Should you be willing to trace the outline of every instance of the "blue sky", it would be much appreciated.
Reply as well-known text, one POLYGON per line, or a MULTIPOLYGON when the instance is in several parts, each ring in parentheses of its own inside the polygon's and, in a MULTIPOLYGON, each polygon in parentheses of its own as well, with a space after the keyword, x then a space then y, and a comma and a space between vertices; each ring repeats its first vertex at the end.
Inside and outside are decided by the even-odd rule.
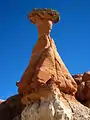
POLYGON ((32 50, 37 39, 37 30, 35 25, 31 24, 27 18, 27 14, 34 8, 51 8, 56 9, 59 13, 60 11, 60 18, 61 18, 60 22, 53 26, 53 29, 51 35, 53 39, 54 39, 57 46, 58 51, 64 62, 71 74, 82 73, 86 71, 90 70, 90 18, 90 0, 38 0, 0 0, 0 98, 5 99, 12 95, 16 94, 17 92, 16 81, 19 81, 23 73, 29 62, 32 50))

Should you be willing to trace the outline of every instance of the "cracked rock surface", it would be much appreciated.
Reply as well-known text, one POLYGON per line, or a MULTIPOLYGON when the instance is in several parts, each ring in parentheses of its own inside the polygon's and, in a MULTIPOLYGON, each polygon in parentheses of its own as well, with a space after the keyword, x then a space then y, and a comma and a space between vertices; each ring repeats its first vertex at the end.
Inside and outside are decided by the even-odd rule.
POLYGON ((47 99, 41 98, 41 100, 36 102, 32 102, 28 104, 27 105, 26 107, 21 114, 21 120, 90 120, 90 109, 89 109, 81 104, 75 100, 75 98, 65 94, 58 94, 57 92, 55 93, 54 93, 48 96, 47 99))

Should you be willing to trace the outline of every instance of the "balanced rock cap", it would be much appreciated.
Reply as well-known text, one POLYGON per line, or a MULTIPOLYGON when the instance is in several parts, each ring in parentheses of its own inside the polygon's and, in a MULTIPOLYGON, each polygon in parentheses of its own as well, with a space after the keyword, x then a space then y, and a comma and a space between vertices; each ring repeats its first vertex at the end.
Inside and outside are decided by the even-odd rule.
POLYGON ((39 19, 45 19, 50 20, 53 22, 51 23, 56 23, 60 20, 60 16, 58 12, 55 10, 48 8, 40 9, 36 8, 32 10, 28 15, 28 17, 33 24, 36 24, 36 20, 39 19))

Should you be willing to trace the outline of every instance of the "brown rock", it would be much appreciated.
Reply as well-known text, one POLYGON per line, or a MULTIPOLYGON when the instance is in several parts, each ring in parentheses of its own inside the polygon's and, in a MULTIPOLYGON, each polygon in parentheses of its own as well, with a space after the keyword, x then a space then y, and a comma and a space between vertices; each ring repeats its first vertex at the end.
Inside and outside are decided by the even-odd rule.
POLYGON ((83 74, 82 80, 84 81, 86 81, 90 80, 90 71, 86 72, 83 74))
POLYGON ((83 74, 77 74, 72 76, 78 85, 82 82, 82 78, 83 74))
POLYGON ((19 83, 17 83, 19 93, 23 95, 22 101, 25 103, 24 100, 25 97, 25 100, 28 95, 30 97, 26 100, 35 99, 40 99, 43 95, 43 97, 47 96, 44 94, 49 94, 50 90, 53 88, 59 88, 59 90, 69 94, 74 95, 77 89, 77 85, 65 66, 58 53, 54 42, 53 39, 50 38, 50 32, 52 28, 53 23, 55 23, 57 22, 59 18, 59 14, 55 11, 49 10, 49 12, 48 13, 48 9, 36 9, 29 14, 29 18, 31 22, 36 24, 38 29, 38 40, 32 52, 32 55, 28 66, 21 79, 19 83), (49 82, 49 86, 48 84, 49 82))
POLYGON ((87 101, 89 101, 90 99, 90 71, 89 71, 85 73, 84 73, 82 78, 82 82, 83 80, 85 82, 85 86, 83 92, 85 98, 83 98, 87 101))
POLYGON ((37 19, 45 19, 50 20, 54 23, 57 23, 59 21, 60 17, 58 12, 54 10, 45 8, 46 9, 33 9, 32 11, 28 16, 28 17, 33 24, 37 24, 35 23, 39 20, 37 19))
POLYGON ((76 94, 76 99, 80 101, 85 105, 89 107, 90 107, 90 72, 86 72, 83 74, 74 75, 73 77, 75 80, 78 86, 78 88, 76 94))
POLYGON ((20 114, 24 107, 22 103, 21 104, 21 99, 20 95, 15 95, 9 98, 5 101, 0 104, 0 120, 11 120, 15 117, 19 115, 20 117, 20 114))

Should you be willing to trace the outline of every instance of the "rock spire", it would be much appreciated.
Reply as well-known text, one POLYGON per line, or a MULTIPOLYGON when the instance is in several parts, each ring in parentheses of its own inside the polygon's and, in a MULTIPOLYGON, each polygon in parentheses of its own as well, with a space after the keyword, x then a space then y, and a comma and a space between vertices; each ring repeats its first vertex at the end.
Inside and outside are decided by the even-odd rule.
POLYGON ((22 96, 22 101, 25 105, 26 104, 31 100, 38 100, 42 97, 47 97, 52 90, 58 89, 62 92, 72 95, 74 95, 77 89, 77 86, 74 80, 65 66, 62 60, 57 51, 54 41, 50 36, 50 34, 53 24, 57 23, 59 21, 60 17, 58 12, 51 9, 35 9, 30 12, 28 16, 28 17, 31 22, 37 26, 38 30, 38 39, 34 48, 33 49, 31 58, 29 63, 24 73, 21 78, 20 82, 17 82, 18 89, 19 95, 20 93, 23 97, 22 96))

